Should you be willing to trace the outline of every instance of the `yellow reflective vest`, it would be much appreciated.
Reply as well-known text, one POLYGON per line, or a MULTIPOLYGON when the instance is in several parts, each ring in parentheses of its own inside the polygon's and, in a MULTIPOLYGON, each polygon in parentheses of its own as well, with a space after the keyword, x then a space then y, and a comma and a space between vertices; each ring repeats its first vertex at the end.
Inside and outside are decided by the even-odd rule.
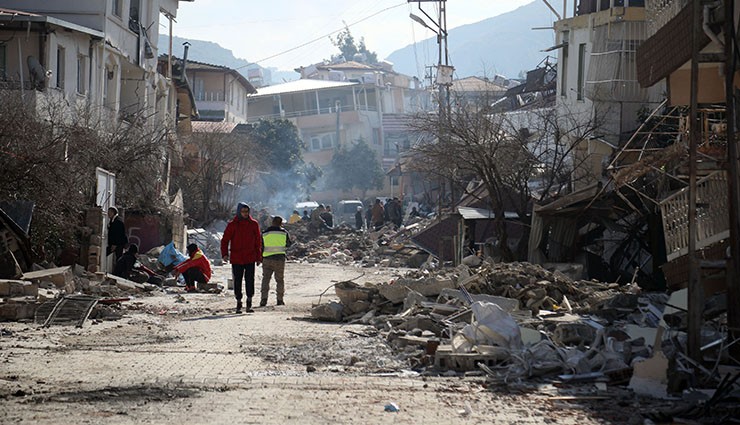
POLYGON ((277 230, 270 230, 263 233, 263 257, 266 257, 286 253, 287 234, 285 231, 277 230))

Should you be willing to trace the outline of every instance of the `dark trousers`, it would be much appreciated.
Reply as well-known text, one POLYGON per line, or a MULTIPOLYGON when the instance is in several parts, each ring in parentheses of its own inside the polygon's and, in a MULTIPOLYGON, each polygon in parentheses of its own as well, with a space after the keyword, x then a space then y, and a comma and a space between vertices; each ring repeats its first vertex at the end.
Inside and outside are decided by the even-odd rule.
POLYGON ((206 283, 206 279, 202 272, 198 268, 192 267, 183 272, 182 274, 187 286, 195 286, 197 282, 202 283, 206 283))
POLYGON ((244 279, 246 290, 246 298, 250 301, 256 291, 254 286, 255 280, 255 263, 250 263, 248 264, 232 264, 232 270, 234 286, 234 294, 237 301, 241 303, 242 297, 242 279, 244 279))

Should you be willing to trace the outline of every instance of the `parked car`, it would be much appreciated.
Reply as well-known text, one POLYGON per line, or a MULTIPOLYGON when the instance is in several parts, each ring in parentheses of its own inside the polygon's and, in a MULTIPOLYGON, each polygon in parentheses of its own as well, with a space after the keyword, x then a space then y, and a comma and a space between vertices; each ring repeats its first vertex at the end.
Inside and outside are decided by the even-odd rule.
POLYGON ((334 213, 334 217, 335 225, 346 223, 355 228, 355 215, 358 207, 363 207, 362 201, 356 200, 342 200, 338 202, 336 209, 334 213))

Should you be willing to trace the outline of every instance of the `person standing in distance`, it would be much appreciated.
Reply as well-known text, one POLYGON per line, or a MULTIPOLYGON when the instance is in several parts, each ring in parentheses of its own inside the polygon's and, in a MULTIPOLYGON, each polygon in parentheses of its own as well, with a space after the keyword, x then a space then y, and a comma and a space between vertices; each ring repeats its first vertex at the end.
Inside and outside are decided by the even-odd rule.
POLYGON ((285 290, 284 281, 284 275, 286 256, 286 248, 292 244, 288 232, 282 227, 283 219, 279 215, 272 218, 271 226, 262 232, 263 244, 263 275, 261 287, 261 297, 260 306, 263 307, 267 305, 269 292, 269 285, 271 278, 274 272, 276 282, 277 306, 284 305, 284 294, 285 290))
POLYGON ((106 256, 115 253, 114 264, 122 257, 125 245, 128 244, 128 237, 127 237, 124 223, 122 219, 118 214, 118 209, 115 207, 110 207, 107 213, 109 218, 108 231, 108 244, 106 252, 106 256))
POLYGON ((255 264, 259 265, 262 261, 262 238, 259 225, 250 215, 250 208, 246 203, 240 202, 237 207, 236 216, 228 222, 221 243, 221 253, 223 260, 231 262, 234 286, 234 293, 237 303, 235 312, 242 313, 242 279, 244 279, 246 291, 246 312, 255 312, 252 308, 252 297, 254 296, 255 264))

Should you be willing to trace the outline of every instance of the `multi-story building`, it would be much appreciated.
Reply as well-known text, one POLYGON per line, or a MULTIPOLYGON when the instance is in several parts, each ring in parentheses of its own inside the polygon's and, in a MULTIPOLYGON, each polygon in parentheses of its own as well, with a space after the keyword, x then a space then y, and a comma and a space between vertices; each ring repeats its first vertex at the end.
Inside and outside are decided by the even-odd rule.
POLYGON ((159 74, 157 64, 160 47, 157 43, 161 16, 171 20, 177 15, 178 0, 75 0, 60 2, 40 0, 0 0, 0 18, 4 23, 0 30, 0 77, 6 87, 44 91, 51 95, 60 95, 78 105, 86 105, 100 111, 101 117, 132 119, 143 110, 148 119, 170 120, 174 106, 174 89, 166 75, 159 74))
POLYGON ((660 84, 647 89, 638 85, 635 59, 637 47, 647 38, 644 0, 582 0, 573 5, 574 15, 555 22, 558 57, 557 107, 559 115, 585 123, 590 122, 599 128, 592 138, 580 143, 577 149, 578 163, 583 162, 586 166, 582 173, 576 175, 576 186, 581 187, 592 182, 594 177, 601 176, 604 158, 612 154, 613 150, 639 126, 638 118, 643 111, 654 109, 663 99, 663 88, 660 84))
MULTIPOLYGON (((431 104, 429 93, 421 87, 417 79, 393 72, 389 64, 375 66, 354 62, 347 62, 339 64, 317 65, 296 69, 303 77, 299 80, 258 89, 256 94, 248 96, 248 122, 254 122, 260 119, 284 118, 293 121, 306 144, 305 160, 324 167, 329 164, 336 149, 354 141, 363 140, 374 150, 385 171, 391 169, 398 159, 400 149, 408 148, 408 145, 398 145, 385 133, 384 122, 388 119, 397 121, 398 114, 410 114, 429 108, 431 104)), ((390 194, 392 182, 390 178, 381 194, 390 194)), ((325 193, 326 200, 336 200, 336 194, 325 193)))
POLYGON ((247 119, 247 95, 257 93, 253 85, 238 71, 224 66, 215 65, 192 61, 186 61, 186 74, 191 84, 196 104, 201 120, 206 121, 222 121, 234 123, 245 123, 247 119))

